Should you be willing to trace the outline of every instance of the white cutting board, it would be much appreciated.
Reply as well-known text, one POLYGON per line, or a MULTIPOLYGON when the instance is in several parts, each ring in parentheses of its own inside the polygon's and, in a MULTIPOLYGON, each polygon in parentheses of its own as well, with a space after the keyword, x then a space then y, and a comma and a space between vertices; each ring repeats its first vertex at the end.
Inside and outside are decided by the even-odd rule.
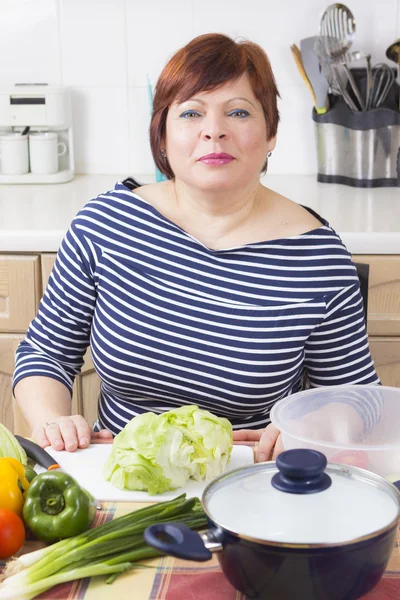
MULTIPOLYGON (((73 477, 98 500, 105 501, 147 502, 151 501, 155 502, 172 499, 186 492, 188 498, 196 496, 201 497, 202 493, 209 481, 201 482, 190 480, 182 487, 176 490, 151 496, 146 492, 140 491, 120 490, 104 479, 102 473, 103 466, 112 449, 112 444, 91 444, 88 448, 75 450, 75 452, 57 451, 46 447, 47 452, 55 459, 62 469, 73 477)), ((252 464, 254 460, 253 447, 234 445, 232 451, 230 462, 227 467, 226 472, 233 469, 252 464)), ((44 472, 43 468, 36 466, 35 471, 44 472)))

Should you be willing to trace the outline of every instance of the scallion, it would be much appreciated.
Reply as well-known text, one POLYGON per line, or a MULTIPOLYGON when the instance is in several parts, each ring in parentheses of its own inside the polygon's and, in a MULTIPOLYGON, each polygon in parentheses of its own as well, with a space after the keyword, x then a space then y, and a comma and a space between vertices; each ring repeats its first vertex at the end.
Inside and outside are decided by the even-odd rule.
POLYGON ((27 560, 25 555, 10 562, 6 567, 3 581, 0 585, 0 598, 6 600, 29 600, 38 594, 60 583, 86 577, 101 575, 107 575, 109 584, 120 574, 128 569, 135 568, 135 563, 140 559, 158 556, 160 552, 148 546, 144 541, 143 534, 147 527, 155 523, 177 521, 195 529, 206 526, 207 520, 198 498, 186 499, 185 493, 173 500, 158 503, 133 512, 89 530, 77 536, 56 543, 51 546, 35 552, 27 560))

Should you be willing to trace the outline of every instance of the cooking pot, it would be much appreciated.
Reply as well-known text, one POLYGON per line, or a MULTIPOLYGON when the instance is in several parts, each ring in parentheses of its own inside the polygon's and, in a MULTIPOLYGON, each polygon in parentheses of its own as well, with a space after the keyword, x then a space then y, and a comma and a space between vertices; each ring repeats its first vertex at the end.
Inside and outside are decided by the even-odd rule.
POLYGON ((233 470, 218 477, 208 484, 202 496, 202 505, 209 521, 209 530, 200 534, 179 523, 160 523, 148 527, 143 535, 147 543, 165 553, 180 558, 199 561, 209 560, 213 552, 217 552, 222 570, 231 584, 249 598, 265 600, 353 600, 365 594, 378 583, 385 569, 395 543, 400 514, 400 494, 396 487, 381 477, 362 469, 338 464, 327 464, 326 457, 317 450, 295 449, 281 453, 275 462, 259 463, 233 470))

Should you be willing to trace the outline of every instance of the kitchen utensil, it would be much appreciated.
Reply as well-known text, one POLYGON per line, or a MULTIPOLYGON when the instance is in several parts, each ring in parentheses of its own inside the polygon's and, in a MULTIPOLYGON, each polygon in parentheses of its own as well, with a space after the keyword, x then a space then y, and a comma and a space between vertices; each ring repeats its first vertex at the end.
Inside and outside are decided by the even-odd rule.
POLYGON ((316 53, 314 48, 315 44, 315 37, 311 37, 300 40, 300 51, 302 63, 306 74, 314 91, 316 99, 315 106, 318 114, 324 114, 329 108, 328 92, 329 88, 329 84, 324 74, 321 70, 316 53))
MULTIPOLYGON (((400 39, 398 39, 389 46, 386 51, 386 55, 387 57, 398 65, 399 81, 399 86, 400 84, 400 39)), ((400 109, 400 89, 399 91, 399 111, 400 109)))
POLYGON ((365 59, 367 63, 367 81, 366 92, 365 105, 367 111, 370 106, 370 101, 372 89, 372 75, 371 58, 371 54, 364 54, 359 51, 352 51, 346 53, 345 58, 346 63, 356 62, 365 59))
POLYGON ((201 535, 180 524, 164 523, 154 525, 146 529, 144 536, 147 543, 161 551, 180 558, 204 561, 210 559, 212 550, 217 552, 223 572, 233 586, 250 598, 262 600, 292 600, 296 598, 311 600, 354 600, 365 594, 377 584, 384 571, 394 546, 400 513, 400 495, 394 486, 380 477, 361 469, 326 463, 326 458, 317 451, 302 449, 283 452, 275 462, 260 463, 233 471, 216 479, 207 486, 202 497, 202 504, 210 523, 210 529, 201 535))
MULTIPOLYGON (((75 452, 57 451, 50 447, 45 450, 53 458, 53 462, 58 463, 64 471, 71 475, 97 499, 103 501, 114 501, 155 502, 167 499, 172 499, 185 492, 189 497, 200 496, 208 482, 202 482, 190 480, 181 488, 151 497, 147 492, 134 490, 121 490, 115 487, 108 481, 104 480, 102 473, 103 465, 111 452, 112 444, 90 444, 88 448, 75 450, 75 452)), ((231 460, 227 467, 228 470, 255 463, 253 448, 240 445, 233 445, 231 460)))
POLYGON ((317 36, 315 43, 315 50, 322 70, 330 85, 332 93, 343 97, 344 100, 351 110, 355 111, 359 110, 357 106, 350 95, 347 90, 347 78, 346 74, 343 74, 340 64, 333 61, 328 54, 326 49, 325 42, 323 37, 317 36))
MULTIPOLYGON (((302 60, 301 53, 298 47, 294 43, 290 48, 298 69, 304 81, 312 96, 315 109, 318 112, 320 109, 318 105, 314 90, 306 73, 304 67, 302 60)), ((326 108, 321 110, 326 111, 326 108)))
POLYGON ((368 54, 366 59, 367 61, 367 80, 366 105, 366 110, 369 110, 371 99, 372 90, 373 84, 372 77, 371 56, 372 55, 368 54))
POLYGON ((390 66, 385 63, 381 63, 374 66, 372 77, 371 108, 378 108, 385 100, 389 91, 395 80, 395 76, 390 66))
POLYGON ((320 27, 320 35, 324 40, 327 53, 333 60, 342 64, 343 68, 346 72, 350 85, 359 105, 361 110, 365 110, 365 105, 352 74, 346 62, 345 56, 352 44, 355 38, 355 20, 353 15, 350 10, 344 4, 332 4, 326 10, 321 18, 320 27))
POLYGON ((352 385, 311 389, 290 396, 278 402, 271 410, 271 420, 282 433, 282 441, 285 449, 298 448, 312 448, 324 453, 328 461, 339 462, 337 457, 340 452, 340 461, 347 465, 361 466, 381 476, 400 480, 400 388, 365 385, 352 385), (360 415, 353 423, 341 416, 343 408, 349 406, 357 407, 360 415), (364 414, 365 427, 360 439, 359 421, 364 414), (371 415, 376 419, 376 423, 372 428, 371 415))
POLYGON ((42 466, 46 470, 50 470, 57 469, 61 468, 59 463, 55 461, 51 455, 44 449, 36 443, 21 436, 15 435, 17 440, 25 451, 28 457, 33 460, 38 464, 42 466))
POLYGON ((349 8, 339 3, 335 3, 327 7, 321 18, 320 25, 320 36, 325 36, 330 48, 330 55, 333 57, 342 57, 350 48, 355 39, 356 23, 353 15, 349 8))

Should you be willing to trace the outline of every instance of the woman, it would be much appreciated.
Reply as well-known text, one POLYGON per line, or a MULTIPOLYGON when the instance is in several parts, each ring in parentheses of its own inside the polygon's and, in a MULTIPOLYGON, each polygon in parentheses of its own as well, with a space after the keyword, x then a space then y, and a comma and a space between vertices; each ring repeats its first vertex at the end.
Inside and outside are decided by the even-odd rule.
MULTIPOLYGON (((277 108, 278 92, 268 59, 259 45, 234 41, 224 35, 212 34, 198 37, 176 53, 163 70, 156 86, 150 132, 152 152, 157 165, 169 180, 141 187, 132 179, 117 183, 114 189, 90 201, 75 218, 63 242, 36 318, 18 350, 14 381, 15 397, 39 444, 72 451, 88 445, 92 430, 80 415, 70 415, 70 396, 74 376, 79 372, 85 350, 90 342, 94 365, 102 381, 98 412, 102 438, 118 433, 131 418, 144 411, 162 412, 184 404, 196 404, 232 421, 236 439, 259 439, 258 460, 264 460, 280 451, 279 432, 269 421, 269 411, 276 401, 300 389, 305 370, 312 386, 379 383, 370 356, 357 274, 348 252, 333 229, 301 206, 260 185, 260 173, 267 169, 268 159, 275 147, 279 116, 277 108)), ((360 419, 358 406, 343 405, 343 419, 360 419)), ((373 407, 363 406, 363 427, 370 427, 373 420, 373 407)))

